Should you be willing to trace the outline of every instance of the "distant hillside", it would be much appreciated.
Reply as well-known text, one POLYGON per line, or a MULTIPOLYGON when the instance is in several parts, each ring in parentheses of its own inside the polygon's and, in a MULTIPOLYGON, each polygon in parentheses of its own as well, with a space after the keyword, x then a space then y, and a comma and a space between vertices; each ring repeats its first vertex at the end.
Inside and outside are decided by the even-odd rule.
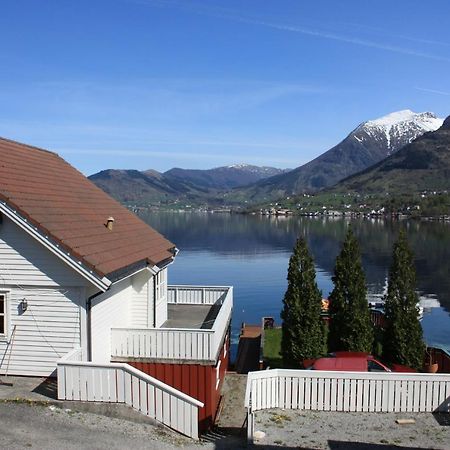
POLYGON ((145 201, 152 202, 162 201, 174 198, 179 195, 188 191, 184 186, 173 186, 165 180, 161 173, 154 172, 141 172, 137 170, 117 170, 107 169, 90 176, 89 179, 111 196, 124 203, 145 201))
POLYGON ((435 130, 442 125, 443 120, 438 118, 432 113, 415 113, 408 110, 393 113, 378 119, 362 123, 341 142, 337 145, 310 162, 287 173, 278 175, 258 182, 248 187, 235 190, 231 195, 238 199, 245 199, 249 201, 261 201, 280 198, 285 196, 317 191, 335 184, 339 181, 372 165, 387 157, 426 132, 435 130))
POLYGON ((262 167, 243 164, 204 170, 194 170, 175 168, 164 173, 160 173, 152 169, 144 171, 132 170, 116 170, 110 169, 99 172, 90 176, 89 179, 113 197, 124 203, 149 204, 147 203, 172 202, 180 199, 197 202, 210 202, 214 204, 221 203, 222 192, 237 187, 244 186, 275 174, 284 173, 285 170, 268 167, 262 167))
POLYGON ((183 181, 189 181, 195 185, 210 189, 225 190, 245 186, 263 179, 289 171, 270 167, 262 167, 244 164, 235 165, 204 170, 194 170, 174 168, 164 173, 166 177, 183 181))
POLYGON ((338 192, 380 193, 387 192, 396 194, 401 193, 407 194, 427 190, 450 190, 450 115, 444 122, 441 128, 436 131, 427 133, 417 139, 386 159, 373 166, 338 183, 332 190, 338 192))

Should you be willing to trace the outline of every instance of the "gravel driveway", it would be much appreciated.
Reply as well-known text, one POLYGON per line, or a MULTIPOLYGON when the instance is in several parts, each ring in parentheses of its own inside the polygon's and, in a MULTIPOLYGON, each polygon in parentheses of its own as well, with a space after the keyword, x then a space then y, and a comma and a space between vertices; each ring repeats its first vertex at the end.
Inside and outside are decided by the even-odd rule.
POLYGON ((436 416, 426 413, 357 413, 302 411, 283 410, 269 410, 257 412, 255 430, 260 430, 266 433, 265 437, 258 442, 257 446, 273 448, 273 446, 308 449, 387 450, 403 448, 414 449, 450 449, 450 419, 448 414, 436 416), (415 424, 401 425, 396 423, 396 419, 415 419, 415 424))
MULTIPOLYGON (((15 402, 0 402, 0 448, 9 450, 33 448, 45 450, 115 449, 147 449, 170 450, 178 448, 189 450, 242 450, 246 448, 246 440, 242 437, 213 433, 203 437, 200 442, 195 442, 163 427, 84 412, 78 412, 53 406, 15 402)), ((390 450, 402 448, 415 449, 450 449, 450 422, 448 414, 442 418, 448 422, 442 426, 432 414, 366 413, 341 413, 302 411, 271 410, 258 412, 256 418, 256 430, 263 430, 267 435, 257 443, 255 449, 275 450, 277 448, 300 449, 390 450), (399 425, 394 422, 398 418, 413 418, 417 423, 408 425, 399 425)))
POLYGON ((35 405, 24 403, 5 402, 0 404, 0 449, 10 450, 34 448, 41 450, 78 450, 82 449, 103 450, 129 449, 138 450, 144 449, 161 450, 170 450, 182 447, 187 450, 241 449, 242 440, 238 441, 233 437, 207 436, 208 440, 197 443, 165 428, 149 424, 137 423, 122 419, 112 418, 90 413, 83 413, 66 410, 53 406, 35 405))

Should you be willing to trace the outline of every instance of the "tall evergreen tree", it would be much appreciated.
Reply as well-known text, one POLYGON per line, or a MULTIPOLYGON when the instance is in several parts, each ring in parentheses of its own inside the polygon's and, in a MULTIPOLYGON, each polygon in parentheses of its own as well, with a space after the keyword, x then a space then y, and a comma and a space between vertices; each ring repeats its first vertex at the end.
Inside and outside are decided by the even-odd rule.
POLYGON ((281 353, 285 367, 299 367, 304 359, 316 358, 323 355, 326 350, 325 329, 323 322, 320 316, 322 295, 317 285, 313 259, 308 250, 305 239, 301 238, 297 241, 290 259, 288 271, 288 286, 283 301, 283 308, 281 314, 282 322, 282 334, 281 353))
POLYGON ((329 331, 329 351, 358 351, 371 352, 374 338, 367 298, 367 290, 364 272, 362 266, 359 245, 350 227, 349 228, 340 253, 337 258, 333 278, 334 288, 329 297, 330 302, 329 309, 330 320, 329 331))
POLYGON ((416 282, 413 253, 409 247, 407 240, 406 233, 402 230, 399 235, 398 241, 394 244, 392 265, 389 274, 387 294, 385 298, 385 315, 386 323, 384 336, 383 355, 385 359, 391 362, 403 364, 415 368, 422 367, 425 349, 422 329, 419 319, 419 312, 417 306, 419 299, 415 290, 416 282))

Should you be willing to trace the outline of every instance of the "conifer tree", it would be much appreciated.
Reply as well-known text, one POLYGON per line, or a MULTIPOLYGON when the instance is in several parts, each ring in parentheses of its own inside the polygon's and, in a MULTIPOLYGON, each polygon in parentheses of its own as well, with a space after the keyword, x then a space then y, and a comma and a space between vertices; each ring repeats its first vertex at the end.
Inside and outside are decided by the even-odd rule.
POLYGON ((333 278, 334 288, 329 297, 330 302, 329 309, 330 320, 328 341, 330 351, 356 351, 371 352, 373 343, 373 327, 370 317, 367 298, 367 290, 364 272, 362 266, 359 245, 350 227, 349 228, 340 253, 337 258, 333 278))
POLYGON ((422 329, 419 319, 419 312, 417 306, 419 299, 415 290, 416 280, 413 255, 407 241, 406 233, 402 230, 399 235, 398 241, 394 244, 392 265, 389 273, 387 294, 385 298, 385 315, 386 323, 384 335, 383 355, 386 360, 395 363, 403 364, 417 369, 422 367, 425 349, 422 329))
POLYGON ((316 358, 322 356, 326 351, 324 326, 320 316, 322 295, 317 285, 313 259, 308 250, 305 239, 301 238, 297 241, 289 261, 288 276, 288 286, 283 301, 283 309, 281 313, 282 322, 282 334, 281 353, 285 367, 299 367, 304 359, 316 358))

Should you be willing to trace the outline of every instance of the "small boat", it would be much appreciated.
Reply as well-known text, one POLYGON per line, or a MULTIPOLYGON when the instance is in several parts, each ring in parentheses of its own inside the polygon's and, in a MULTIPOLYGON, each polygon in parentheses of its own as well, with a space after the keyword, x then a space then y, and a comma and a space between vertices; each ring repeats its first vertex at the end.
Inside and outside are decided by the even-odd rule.
MULTIPOLYGON (((380 301, 378 300, 376 301, 370 301, 368 302, 369 308, 371 311, 375 311, 380 313, 385 314, 385 305, 384 301, 380 301)), ((416 306, 417 307, 418 313, 418 319, 421 320, 423 319, 424 311, 424 309, 418 302, 416 306)))

